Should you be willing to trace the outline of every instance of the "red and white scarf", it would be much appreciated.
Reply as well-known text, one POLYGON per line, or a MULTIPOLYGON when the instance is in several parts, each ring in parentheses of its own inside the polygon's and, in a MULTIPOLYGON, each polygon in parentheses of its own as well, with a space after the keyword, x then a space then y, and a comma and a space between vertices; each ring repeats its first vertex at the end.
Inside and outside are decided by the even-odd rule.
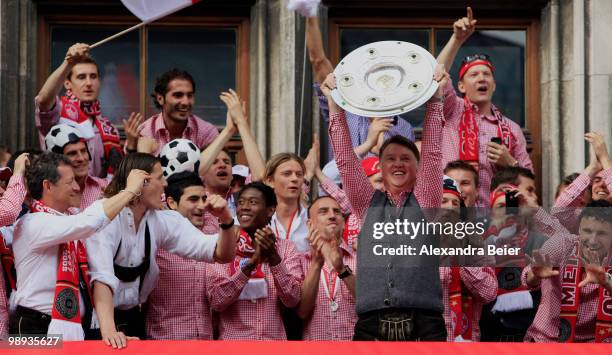
POLYGON ((7 284, 11 289, 12 291, 16 290, 16 281, 14 276, 15 266, 14 260, 14 256, 11 249, 7 245, 4 236, 0 230, 0 254, 3 272, 6 279, 7 284))
MULTIPOLYGON (((75 246, 74 242, 63 243, 59 246, 59 250, 57 270, 57 277, 54 296, 52 314, 52 319, 48 329, 48 334, 62 334, 64 340, 84 340, 84 332, 81 323, 79 278, 79 268, 83 273, 87 289, 89 293, 89 299, 93 301, 90 285, 86 248, 82 241, 77 241, 75 246)), ((63 215, 41 202, 35 199, 29 209, 34 213, 39 212, 57 215, 63 215)))
MULTIPOLYGON (((260 298, 267 298, 268 294, 266 281, 262 263, 259 263, 250 275, 248 283, 244 287, 239 297, 239 300, 254 300, 260 298)), ((230 265, 230 272, 233 276, 236 272, 242 272, 242 267, 248 262, 255 252, 252 239, 247 232, 240 228, 235 259, 230 265)))
MULTIPOLYGON (((67 90, 66 95, 61 98, 62 107, 60 117, 60 121, 69 125, 77 129, 82 134, 84 139, 89 140, 94 137, 94 133, 92 123, 96 126, 103 143, 105 162, 109 163, 113 160, 120 159, 123 155, 123 150, 120 144, 120 137, 119 133, 112 123, 107 118, 101 114, 100 104, 98 100, 91 102, 82 102, 73 94, 71 90, 67 90)), ((112 164, 109 164, 109 173, 112 173, 112 164)))
MULTIPOLYGON (((580 289, 578 285, 582 280, 582 275, 584 271, 579 256, 579 244, 577 241, 572 248, 572 253, 560 275, 561 293, 561 313, 559 342, 573 342, 575 338, 575 334, 577 321, 577 315, 580 302, 580 289)), ((605 289, 605 287, 599 286, 595 335, 595 342, 612 342, 612 294, 605 289)), ((612 272, 612 265, 606 265, 606 272, 612 272)))
MULTIPOLYGON (((461 160, 478 164, 479 160, 479 127, 473 110, 473 106, 470 100, 465 95, 464 100, 464 109, 463 116, 459 125, 459 138, 460 142, 459 151, 459 159, 461 160)), ((494 112, 496 118, 498 123, 498 135, 501 139, 503 144, 511 151, 514 143, 514 137, 510 129, 510 126, 506 119, 498 112, 494 112)))
POLYGON ((451 280, 449 288, 449 296, 451 315, 451 322, 453 326, 454 333, 453 334, 455 341, 472 341, 473 329, 474 322, 476 322, 474 310, 473 299, 471 293, 463 288, 460 273, 460 267, 451 267, 451 280))
POLYGON ((496 264, 502 263, 513 266, 505 267, 496 267, 495 271, 498 282, 498 287, 497 298, 491 312, 509 312, 519 310, 533 308, 533 300, 529 291, 520 281, 520 271, 526 264, 524 259, 525 249, 528 239, 528 228, 525 226, 520 226, 514 217, 507 217, 503 225, 499 226, 490 226, 482 237, 486 240, 490 238, 502 240, 502 243, 520 247, 519 257, 507 257, 502 260, 497 259, 496 264))

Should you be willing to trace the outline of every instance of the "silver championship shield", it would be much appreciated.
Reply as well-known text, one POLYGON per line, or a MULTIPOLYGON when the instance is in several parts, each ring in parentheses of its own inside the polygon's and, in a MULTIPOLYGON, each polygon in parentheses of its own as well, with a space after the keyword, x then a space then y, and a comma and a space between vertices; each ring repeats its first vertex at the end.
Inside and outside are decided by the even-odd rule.
POLYGON ((427 102, 434 94, 438 87, 438 83, 432 79, 437 62, 434 57, 425 49, 412 43, 399 41, 382 41, 368 44, 356 49, 343 58, 334 71, 338 88, 331 93, 335 102, 345 110, 357 115, 369 117, 387 117, 402 114, 417 108, 427 102))

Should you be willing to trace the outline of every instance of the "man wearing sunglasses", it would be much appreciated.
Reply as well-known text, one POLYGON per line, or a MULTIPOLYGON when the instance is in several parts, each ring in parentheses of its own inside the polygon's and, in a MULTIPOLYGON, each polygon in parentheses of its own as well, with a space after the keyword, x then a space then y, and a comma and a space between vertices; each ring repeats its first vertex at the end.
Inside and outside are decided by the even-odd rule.
MULTIPOLYGON (((477 169, 480 182, 478 199, 476 203, 477 207, 485 206, 492 177, 496 170, 506 167, 522 167, 532 170, 532 163, 526 149, 526 141, 519 125, 503 115, 492 103, 492 97, 496 88, 494 73, 495 67, 487 54, 476 54, 465 57, 459 69, 458 89, 461 95, 457 95, 450 80, 444 89, 444 111, 446 122, 443 132, 442 146, 443 164, 459 159, 468 162, 477 169)), ((474 32, 477 20, 473 19, 472 9, 467 7, 467 16, 456 21, 453 26, 453 34, 436 60, 446 67, 450 68, 460 48, 474 32)))

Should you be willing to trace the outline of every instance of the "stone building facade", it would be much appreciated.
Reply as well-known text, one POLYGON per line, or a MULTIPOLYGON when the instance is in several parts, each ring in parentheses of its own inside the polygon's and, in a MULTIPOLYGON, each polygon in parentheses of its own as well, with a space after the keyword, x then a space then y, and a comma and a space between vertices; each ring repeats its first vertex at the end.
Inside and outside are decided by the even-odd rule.
MULTIPOLYGON (((588 159, 588 148, 583 138, 584 133, 593 130, 601 132, 612 144, 612 0, 474 0, 469 2, 483 27, 493 29, 525 29, 527 36, 525 51, 525 82, 523 95, 524 127, 529 134, 532 158, 536 164, 543 204, 550 205, 557 184, 564 175, 583 169, 588 159)), ((284 0, 206 0, 167 19, 161 20, 159 26, 196 26, 204 22, 213 27, 223 19, 236 26, 242 34, 236 48, 236 85, 247 99, 253 129, 265 157, 281 151, 296 151, 305 156, 314 133, 326 134, 324 124, 319 119, 317 103, 313 96, 310 66, 304 54, 304 18, 286 9, 284 0)), ((36 93, 51 70, 55 43, 51 34, 54 24, 89 27, 117 25, 127 27, 137 21, 117 0, 72 1, 68 0, 0 0, 0 145, 7 145, 13 150, 37 144, 33 104, 36 93)), ((337 61, 345 43, 339 35, 344 28, 393 28, 395 23, 400 27, 412 24, 430 29, 431 48, 435 49, 435 30, 450 29, 452 21, 465 13, 465 2, 448 0, 324 0, 319 14, 332 61, 337 61)), ((143 66, 151 59, 142 58, 142 50, 146 49, 147 31, 135 36, 141 45, 140 79, 135 85, 141 89, 135 104, 137 108, 145 109, 147 95, 142 92, 151 83, 143 81, 143 66)))

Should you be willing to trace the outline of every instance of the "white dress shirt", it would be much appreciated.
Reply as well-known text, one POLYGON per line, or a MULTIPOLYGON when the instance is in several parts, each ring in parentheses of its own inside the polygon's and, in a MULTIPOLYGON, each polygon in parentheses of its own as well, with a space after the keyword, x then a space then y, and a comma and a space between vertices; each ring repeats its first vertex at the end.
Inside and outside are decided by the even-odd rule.
POLYGON ((298 253, 305 254, 310 250, 310 245, 307 239, 308 235, 308 227, 307 223, 308 219, 308 211, 306 207, 300 205, 300 211, 294 217, 290 227, 289 238, 287 238, 287 233, 281 222, 278 219, 276 211, 270 220, 270 229, 276 234, 277 238, 285 240, 288 239, 292 241, 298 253))
POLYGON ((206 235, 200 230, 193 226, 190 221, 175 211, 165 210, 147 210, 136 231, 133 214, 130 208, 126 207, 120 213, 108 226, 86 241, 87 248, 89 252, 89 263, 92 281, 99 281, 109 286, 113 292, 114 307, 119 309, 126 310, 145 302, 156 284, 159 276, 159 268, 156 262, 157 249, 162 248, 169 252, 183 257, 213 263, 218 235, 206 235), (145 225, 148 225, 151 240, 150 263, 148 271, 144 277, 142 288, 139 292, 140 276, 132 282, 122 282, 115 276, 113 264, 128 267, 137 267, 143 262, 145 251, 145 225), (121 249, 117 252, 121 241, 121 249), (118 256, 114 259, 116 252, 118 256))
POLYGON ((15 301, 19 305, 51 315, 56 288, 59 247, 62 243, 88 238, 108 224, 110 221, 104 212, 102 201, 97 201, 78 215, 56 215, 40 212, 27 214, 20 218, 15 225, 12 244, 17 276, 17 290, 15 294, 15 301))

